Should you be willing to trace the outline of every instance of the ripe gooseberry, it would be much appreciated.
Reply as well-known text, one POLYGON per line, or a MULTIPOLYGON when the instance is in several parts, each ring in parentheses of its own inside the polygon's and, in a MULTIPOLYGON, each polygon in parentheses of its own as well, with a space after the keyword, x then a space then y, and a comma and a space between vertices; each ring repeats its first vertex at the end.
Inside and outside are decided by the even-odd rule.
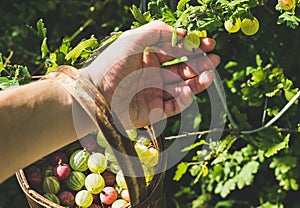
POLYGON ((112 204, 111 208, 124 208, 128 203, 128 202, 122 199, 118 199, 112 204))
POLYGON ((294 8, 296 4, 296 0, 278 0, 278 3, 281 8, 285 11, 288 11, 294 8))
POLYGON ((121 170, 117 173, 116 178, 116 182, 119 187, 123 189, 127 189, 127 185, 125 179, 125 178, 122 171, 121 170))
POLYGON ((75 202, 77 206, 82 207, 88 207, 92 204, 93 200, 93 196, 92 195, 89 191, 85 190, 80 190, 75 196, 75 202))
POLYGON ((199 48, 200 44, 200 38, 197 34, 193 33, 191 33, 187 34, 184 38, 183 43, 184 48, 189 51, 192 51, 198 48, 199 48))
POLYGON ((241 27, 241 20, 242 19, 238 18, 233 19, 232 17, 230 18, 224 22, 224 27, 226 30, 227 31, 230 33, 235 33, 239 31, 241 27))
POLYGON ((87 175, 85 181, 85 185, 86 189, 92 193, 93 194, 99 194, 101 191, 105 186, 105 182, 103 178, 100 174, 94 173, 90 173, 92 174, 87 175))
POLYGON ((58 196, 60 200, 61 205, 63 205, 69 207, 74 207, 75 202, 75 198, 72 192, 68 191, 64 191, 60 192, 58 196))
POLYGON ((127 189, 123 189, 121 192, 121 198, 127 201, 128 202, 130 202, 130 198, 129 191, 127 189))
POLYGON ((115 188, 114 188, 110 186, 105 186, 107 187, 104 187, 102 191, 100 193, 100 199, 102 203, 107 205, 111 204, 115 201, 116 201, 118 197, 118 193, 115 188))
POLYGON ((71 172, 71 169, 68 164, 64 163, 63 164, 61 159, 58 164, 55 166, 54 171, 54 176, 55 176, 60 180, 64 180, 68 178, 71 172))
POLYGON ((243 20, 242 19, 241 26, 241 31, 246 35, 250 36, 256 34, 259 29, 259 22, 257 18, 255 17, 252 19, 247 18, 243 20))
POLYGON ((92 153, 92 154, 89 158, 87 162, 89 170, 94 173, 102 173, 107 167, 107 160, 105 156, 101 153, 97 152, 99 153, 92 153))

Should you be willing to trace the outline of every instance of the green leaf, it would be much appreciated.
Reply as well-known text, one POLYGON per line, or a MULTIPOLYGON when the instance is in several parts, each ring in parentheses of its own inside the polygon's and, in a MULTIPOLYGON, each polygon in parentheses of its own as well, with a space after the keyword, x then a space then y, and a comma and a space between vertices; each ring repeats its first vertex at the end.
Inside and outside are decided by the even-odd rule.
POLYGON ((4 65, 2 55, 2 53, 0 53, 0 75, 1 73, 5 68, 4 67, 4 65))
POLYGON ((179 11, 183 11, 185 9, 185 5, 191 0, 180 0, 177 5, 177 10, 179 11))
POLYGON ((5 77, 0 77, 0 89, 4 90, 7 89, 17 87, 19 86, 19 84, 18 80, 13 79, 9 79, 5 77))
POLYGON ((262 67, 263 62, 260 55, 258 53, 256 56, 256 63, 258 67, 262 67))
POLYGON ((251 185, 254 178, 254 174, 257 173, 257 172, 259 168, 259 162, 255 161, 250 161, 245 165, 243 166, 241 170, 235 178, 236 178, 237 183, 237 187, 240 189, 244 188, 243 187, 251 185))
POLYGON ((186 152, 196 148, 197 147, 202 145, 205 144, 205 140, 200 140, 200 141, 193 144, 189 146, 188 146, 181 150, 181 152, 186 152))
POLYGON ((65 56, 65 59, 68 60, 72 59, 74 61, 80 56, 82 52, 88 48, 94 47, 97 46, 98 42, 96 38, 93 37, 89 39, 81 42, 74 48, 65 56))
POLYGON ((278 143, 273 146, 268 148, 264 155, 267 157, 270 157, 276 154, 281 150, 288 147, 289 140, 290 136, 290 134, 288 134, 284 139, 282 142, 278 143))
POLYGON ((219 153, 221 153, 229 149, 236 140, 236 137, 234 135, 230 135, 230 134, 228 135, 221 141, 220 142, 218 145, 216 152, 219 153))
POLYGON ((297 87, 296 89, 284 90, 284 94, 287 101, 289 101, 297 94, 298 90, 297 87))
POLYGON ((236 181, 232 178, 228 180, 224 183, 220 193, 220 195, 222 198, 226 198, 230 193, 231 191, 235 190, 236 186, 236 181))
POLYGON ((186 162, 182 162, 177 165, 177 169, 173 178, 174 181, 179 181, 186 172, 188 167, 188 164, 186 162))
POLYGON ((142 25, 147 23, 148 22, 145 17, 142 13, 140 9, 135 5, 133 5, 130 9, 131 12, 135 19, 136 20, 141 24, 142 24, 142 25))
POLYGON ((46 36, 47 30, 43 21, 43 19, 39 19, 36 25, 37 25, 37 31, 38 35, 42 38, 45 38, 46 36))
POLYGON ((45 58, 47 55, 49 51, 47 44, 47 38, 45 37, 42 42, 41 46, 42 58, 45 58))

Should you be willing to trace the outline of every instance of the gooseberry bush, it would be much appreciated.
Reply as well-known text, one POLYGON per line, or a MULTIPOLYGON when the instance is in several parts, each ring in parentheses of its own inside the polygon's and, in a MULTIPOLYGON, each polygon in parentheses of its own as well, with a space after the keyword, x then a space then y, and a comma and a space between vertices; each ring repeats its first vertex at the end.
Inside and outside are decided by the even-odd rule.
MULTIPOLYGON (((217 207, 232 207, 295 208, 299 206, 298 202, 300 177, 299 160, 300 136, 299 99, 299 71, 300 64, 298 56, 300 45, 299 39, 300 0, 186 0, 174 1, 152 0, 129 6, 134 19, 129 29, 138 27, 154 20, 161 20, 175 28, 183 28, 188 31, 182 43, 187 50, 192 51, 199 46, 203 37, 210 37, 218 41, 214 52, 221 56, 222 61, 217 70, 221 80, 216 80, 210 88, 216 91, 214 101, 224 109, 216 119, 225 124, 224 128, 210 129, 212 102, 207 92, 194 96, 200 110, 200 115, 186 115, 195 119, 190 124, 195 130, 181 135, 177 135, 181 118, 176 116, 168 120, 167 128, 165 132, 167 145, 171 144, 174 139, 188 139, 192 136, 197 136, 195 143, 179 150, 188 153, 177 166, 169 170, 165 181, 168 207, 217 207), (219 92, 220 86, 224 87, 225 94, 219 92)), ((54 51, 49 43, 45 22, 41 18, 36 25, 29 27, 39 39, 41 43, 41 52, 36 61, 43 64, 39 74, 32 75, 30 69, 22 65, 10 65, 10 56, 0 56, 0 88, 4 89, 24 84, 52 71, 59 65, 66 64, 81 67, 109 44, 119 37, 123 31, 116 29, 106 38, 98 38, 94 35, 88 36, 75 43, 73 38, 65 37, 54 51)), ((101 192, 103 181, 98 177, 98 184, 84 184, 86 176, 79 171, 98 172, 104 175, 103 170, 107 168, 113 172, 112 180, 104 177, 106 188, 117 184, 124 192, 126 185, 124 178, 115 163, 113 154, 101 136, 97 141, 97 145, 106 150, 102 155, 94 155, 85 158, 86 163, 77 164, 80 171, 73 170, 68 177, 70 182, 66 182, 73 191, 81 191, 84 186, 90 187, 88 191, 84 190, 80 193, 81 197, 71 196, 72 200, 83 206, 92 203, 91 192, 110 197, 109 193, 101 192), (103 162, 97 165, 88 165, 89 157, 91 162, 106 158, 111 162, 103 162), (89 199, 81 201, 84 196, 89 199), (77 181, 72 178, 82 178, 77 181)), ((144 138, 135 144, 139 156, 144 163, 150 162, 151 150, 143 145, 148 143, 144 138)), ((58 184, 50 172, 44 186, 48 193, 47 197, 56 201, 57 186, 53 188, 50 184, 58 184)), ((35 187, 43 182, 41 174, 32 172, 32 183, 35 187)), ((171 42, 178 45, 178 38, 174 32, 171 42)), ((156 165, 156 156, 151 159, 151 164, 156 165)), ((123 204, 125 199, 118 199, 118 203, 123 204)), ((147 182, 151 181, 151 173, 147 182)), ((69 161, 62 161, 65 165, 69 161)))

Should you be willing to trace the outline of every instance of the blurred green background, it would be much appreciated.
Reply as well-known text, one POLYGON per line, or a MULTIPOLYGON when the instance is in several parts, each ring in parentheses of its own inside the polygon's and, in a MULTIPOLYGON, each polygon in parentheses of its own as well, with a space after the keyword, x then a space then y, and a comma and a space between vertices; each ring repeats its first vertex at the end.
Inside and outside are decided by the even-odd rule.
MULTIPOLYGON (((43 63, 39 60, 41 39, 33 34, 29 26, 35 27, 36 22, 42 18, 47 29, 48 44, 50 51, 54 50, 59 47, 63 38, 72 36, 83 24, 88 23, 72 42, 74 45, 84 38, 94 35, 100 40, 113 31, 128 29, 134 20, 128 8, 133 4, 140 5, 140 0, 69 0, 65 1, 59 0, 1 0, 0 7, 0 51, 4 57, 10 57, 11 64, 20 64, 28 67, 32 75, 39 75, 43 63)), ((300 29, 293 30, 283 25, 277 26, 276 21, 277 17, 263 6, 253 12, 261 21, 260 35, 250 38, 235 34, 230 35, 223 31, 213 34, 217 41, 216 53, 222 57, 222 62, 218 69, 222 77, 231 77, 231 71, 222 70, 227 62, 231 60, 237 60, 241 68, 255 63, 255 55, 259 53, 266 62, 271 57, 285 69, 285 73, 294 81, 299 77, 300 29)), ((200 186, 195 186, 190 190, 185 188, 190 187, 193 179, 187 174, 179 183, 172 180, 176 167, 168 171, 166 182, 166 188, 169 201, 175 196, 183 206, 194 199, 200 191, 200 186), (179 195, 180 190, 187 190, 183 194, 179 195)), ((0 208, 26 208, 28 205, 15 177, 13 176, 0 185, 0 208)), ((257 200, 257 193, 261 191, 265 183, 275 183, 274 174, 269 172, 262 172, 254 186, 235 193, 235 198, 247 201, 257 200)), ((257 119, 261 112, 247 106, 239 106, 241 110, 249 115, 249 120, 253 126, 257 126, 257 119)), ((202 112, 202 125, 204 129, 208 126, 210 121, 204 118, 210 118, 209 102, 200 107, 207 110, 202 112)), ((177 117, 170 121, 166 134, 175 134, 178 129, 177 117)), ((288 200, 298 201, 299 191, 290 193, 288 200)), ((269 1, 269 8, 275 8, 276 1, 269 1)), ((239 100, 231 99, 228 104, 239 103, 239 100)), ((193 156, 194 152, 187 155, 188 160, 193 156)), ((207 94, 202 92, 203 99, 207 98, 207 94)), ((295 82, 295 87, 300 87, 299 82, 295 82)))

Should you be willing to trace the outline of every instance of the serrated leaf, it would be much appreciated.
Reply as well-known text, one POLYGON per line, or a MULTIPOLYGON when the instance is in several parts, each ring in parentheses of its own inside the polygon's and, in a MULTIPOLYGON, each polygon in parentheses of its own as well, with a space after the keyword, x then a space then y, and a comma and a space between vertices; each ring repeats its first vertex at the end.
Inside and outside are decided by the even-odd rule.
POLYGON ((133 5, 130 9, 130 10, 136 21, 137 21, 141 24, 146 24, 147 22, 146 18, 145 17, 142 13, 141 11, 137 6, 133 5))
POLYGON ((36 25, 37 25, 37 33, 40 37, 44 39, 46 36, 46 34, 47 30, 43 21, 43 19, 39 19, 36 25))
POLYGON ((65 57, 66 60, 68 60, 72 59, 74 61, 79 57, 84 50, 88 48, 97 46, 98 42, 97 39, 96 39, 92 37, 92 38, 89 39, 81 42, 68 53, 65 57))
POLYGON ((220 195, 222 198, 226 198, 230 193, 233 189, 234 191, 236 186, 236 182, 235 180, 231 178, 232 179, 227 180, 223 185, 220 195))
POLYGON ((237 182, 237 186, 240 190, 241 189, 245 186, 250 186, 254 178, 254 174, 257 173, 259 166, 259 162, 255 161, 251 161, 244 165, 238 175, 235 177, 237 182))
POLYGON ((173 178, 174 181, 179 181, 186 172, 188 167, 188 164, 186 162, 182 162, 177 165, 177 169, 173 178))
POLYGON ((289 101, 297 94, 298 90, 297 87, 296 89, 286 90, 284 90, 284 94, 287 101, 289 101))
POLYGON ((279 143, 274 145, 274 146, 268 148, 264 155, 267 157, 270 157, 276 154, 281 150, 287 147, 288 147, 289 137, 290 139, 290 134, 288 134, 284 139, 283 141, 279 143))
POLYGON ((177 10, 179 11, 183 11, 185 9, 185 5, 191 0, 180 0, 177 5, 177 10))

